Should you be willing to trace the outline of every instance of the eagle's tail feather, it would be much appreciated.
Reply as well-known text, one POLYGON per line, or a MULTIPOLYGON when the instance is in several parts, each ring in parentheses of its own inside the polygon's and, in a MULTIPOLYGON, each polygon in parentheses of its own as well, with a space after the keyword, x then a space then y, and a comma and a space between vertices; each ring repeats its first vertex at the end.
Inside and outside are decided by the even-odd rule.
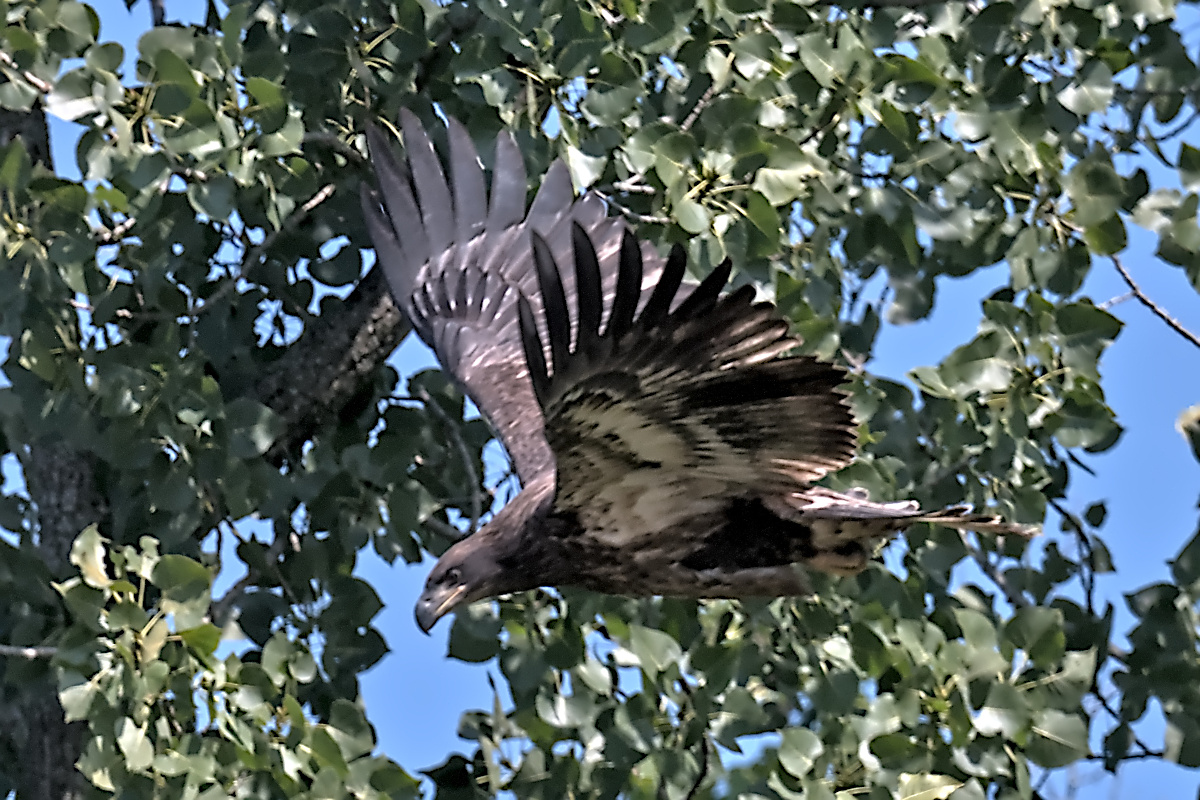
POLYGON ((873 520, 880 522, 879 536, 889 536, 913 523, 924 522, 991 535, 1014 535, 1028 538, 1039 533, 1036 526, 1006 522, 994 515, 974 512, 969 506, 960 505, 934 511, 922 510, 915 501, 891 502, 875 502, 868 499, 864 492, 858 491, 843 493, 820 487, 811 487, 788 495, 780 502, 767 501, 774 511, 797 522, 812 522, 816 520, 830 520, 863 523, 857 526, 847 526, 847 529, 869 531, 873 520))
POLYGON ((911 519, 915 522, 927 522, 957 529, 992 535, 1013 535, 1029 538, 1039 533, 1036 526, 1005 522, 997 516, 972 512, 969 506, 962 505, 922 514, 911 519))

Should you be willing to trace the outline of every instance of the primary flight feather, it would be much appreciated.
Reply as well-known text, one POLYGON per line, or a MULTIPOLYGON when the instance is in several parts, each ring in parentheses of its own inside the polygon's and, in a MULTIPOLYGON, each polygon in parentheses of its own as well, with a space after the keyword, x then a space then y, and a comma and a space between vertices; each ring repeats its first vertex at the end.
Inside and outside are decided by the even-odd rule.
POLYGON ((684 283, 686 257, 678 246, 664 259, 630 233, 594 195, 575 196, 564 164, 553 164, 526 214, 524 161, 510 136, 497 140, 489 197, 480 160, 464 127, 448 120, 448 178, 426 131, 412 114, 401 112, 407 166, 399 163, 385 138, 372 127, 367 133, 379 188, 362 189, 366 220, 394 297, 419 334, 492 425, 513 462, 523 490, 476 533, 452 545, 433 568, 415 612, 423 631, 459 604, 540 586, 577 586, 614 595, 720 597, 796 595, 808 591, 802 567, 849 574, 864 568, 877 544, 917 521, 988 533, 1028 535, 1030 529, 958 507, 929 512, 911 502, 879 503, 812 484, 854 459, 856 439, 841 368, 807 356, 785 355, 797 342, 773 304, 755 301, 751 287, 722 294, 732 269, 727 261, 696 286, 684 283))

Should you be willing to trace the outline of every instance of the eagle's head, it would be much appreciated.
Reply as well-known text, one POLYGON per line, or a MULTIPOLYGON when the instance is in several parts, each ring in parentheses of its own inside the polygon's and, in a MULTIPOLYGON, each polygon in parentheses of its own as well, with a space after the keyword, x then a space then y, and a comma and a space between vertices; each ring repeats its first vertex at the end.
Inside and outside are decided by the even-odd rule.
POLYGON ((458 606, 486 598, 531 589, 553 582, 557 577, 548 572, 545 548, 540 543, 547 541, 547 525, 552 524, 553 474, 547 480, 536 480, 496 514, 494 518, 477 532, 455 543, 441 556, 428 577, 423 591, 415 607, 416 623, 427 634, 439 619, 458 606))
POLYGON ((499 588, 498 580, 506 574, 496 555, 496 546, 485 533, 491 533, 485 529, 456 543, 443 554, 430 573, 415 609, 416 622, 423 632, 428 633, 439 618, 458 606, 510 590, 499 588))

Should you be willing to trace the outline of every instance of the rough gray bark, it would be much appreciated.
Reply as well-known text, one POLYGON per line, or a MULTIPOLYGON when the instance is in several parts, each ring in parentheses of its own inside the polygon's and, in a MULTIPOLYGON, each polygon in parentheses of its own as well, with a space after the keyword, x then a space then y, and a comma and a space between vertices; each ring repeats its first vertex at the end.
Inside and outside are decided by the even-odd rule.
MULTIPOLYGON (((80 723, 66 723, 52 678, 25 687, 11 707, 0 709, 1 735, 7 739, 5 750, 18 753, 19 797, 23 800, 76 800, 83 797, 85 782, 73 765, 79 757, 84 726, 80 723)), ((100 503, 94 489, 94 463, 61 441, 43 440, 30 443, 22 457, 28 491, 39 513, 33 545, 54 576, 64 576, 68 571, 71 544, 82 528, 100 518, 100 503)), ((44 111, 36 109, 27 113, 0 109, 0 143, 22 138, 33 162, 52 166, 44 111)))
POLYGON ((286 452, 293 452, 319 428, 337 416, 369 387, 366 383, 409 331, 409 326, 394 304, 379 270, 372 270, 346 299, 337 312, 322 315, 311 322, 300 338, 281 358, 274 362, 252 391, 256 399, 280 415, 286 423, 286 438, 279 446, 286 452))
MULTIPOLYGON (((370 390, 370 378, 410 329, 394 305, 380 273, 372 271, 336 312, 312 320, 300 341, 268 368, 250 393, 287 421, 287 438, 279 444, 282 453, 295 453, 305 440, 370 390)), ((74 766, 81 752, 84 723, 66 723, 52 679, 24 690, 18 701, 0 709, 0 746, 0 750, 18 754, 19 800, 78 800, 86 795, 86 781, 74 766)), ((107 507, 95 488, 95 464, 90 456, 57 439, 43 439, 30 443, 21 457, 28 490, 38 514, 34 545, 54 577, 70 575, 69 550, 78 533, 92 523, 103 523, 107 507)), ((50 165, 44 115, 38 110, 26 115, 0 109, 0 143, 20 135, 25 140, 32 159, 50 165)))

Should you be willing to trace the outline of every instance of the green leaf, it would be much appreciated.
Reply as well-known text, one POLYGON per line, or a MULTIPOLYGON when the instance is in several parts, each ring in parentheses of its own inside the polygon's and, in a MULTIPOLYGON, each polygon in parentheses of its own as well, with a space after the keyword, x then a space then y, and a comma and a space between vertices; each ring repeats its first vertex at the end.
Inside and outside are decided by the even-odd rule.
POLYGON ((565 695, 553 690, 549 695, 545 692, 540 692, 536 698, 535 705, 538 716, 547 723, 558 728, 578 728, 593 722, 595 715, 594 705, 588 696, 581 694, 565 695))
POLYGON ((1065 183, 1068 194, 1074 204, 1075 222, 1086 229, 1108 221, 1120 210, 1124 189, 1122 180, 1113 168, 1111 162, 1099 156, 1092 156, 1077 163, 1067 176, 1065 183))
POLYGON ((928 774, 916 774, 902 773, 898 780, 898 800, 945 800, 961 786, 963 782, 946 775, 928 774))
POLYGON ((1063 447, 1082 447, 1098 453, 1116 442, 1121 428, 1116 424, 1114 412, 1090 394, 1083 391, 1071 391, 1066 394, 1062 407, 1047 418, 1047 426, 1063 447))
POLYGON ((1031 761, 1045 768, 1054 768, 1066 766, 1086 756, 1088 752, 1087 726, 1078 714, 1065 712, 1053 709, 1043 709, 1035 714, 1032 729, 1032 735, 1025 749, 1031 761))
MULTIPOLYGON (((203 565, 184 556, 173 554, 161 556, 151 575, 151 581, 163 591, 162 609, 166 612, 174 615, 177 630, 184 631, 200 626, 208 609, 210 598, 211 575, 203 565)), ((207 642, 207 634, 197 633, 201 653, 207 642)))
POLYGON ((667 633, 631 623, 629 630, 630 649, 637 657, 643 669, 653 675, 660 674, 670 666, 677 663, 682 655, 682 650, 677 640, 667 633))
POLYGON ((1200 191, 1200 148, 1195 147, 1185 141, 1180 147, 1179 165, 1180 179, 1185 190, 1191 192, 1200 191))
POLYGON ((59 693, 59 699, 65 713, 66 722, 88 719, 93 703, 99 695, 98 687, 90 682, 81 682, 60 688, 59 693))
POLYGON ((1092 60, 1077 74, 1077 81, 1059 92, 1058 100, 1067 109, 1080 116, 1084 116, 1107 109, 1112 101, 1115 89, 1112 71, 1104 61, 1092 60))
MULTIPOLYGON (((208 656, 214 653, 221 639, 221 630, 210 623, 206 623, 200 626, 180 631, 178 635, 192 650, 201 655, 208 656)), ((207 601, 207 592, 205 598, 207 601)))
POLYGON ((469 663, 480 663, 492 660, 499 652, 501 643, 499 637, 502 625, 501 621, 492 611, 490 605, 478 604, 459 608, 455 614, 448 644, 448 656, 469 663))
POLYGON ((1200 404, 1190 407, 1180 414, 1176 423, 1176 428, 1188 442, 1196 459, 1200 462, 1200 404))
POLYGON ((226 419, 229 429, 229 446, 231 454, 237 458, 248 459, 264 454, 285 431, 285 423, 279 415, 262 404, 246 398, 239 398, 226 406, 226 419))
POLYGON ((102 589, 106 588, 112 583, 107 573, 104 544, 106 540, 100 536, 97 525, 93 524, 88 526, 75 540, 71 548, 70 559, 71 563, 78 567, 85 583, 95 588, 102 589))
POLYGON ((1061 349, 1065 366, 1098 381, 1097 363, 1102 353, 1117 337, 1124 324, 1108 312, 1085 301, 1061 306, 1054 311, 1054 319, 1059 335, 1051 337, 1061 349))
POLYGON ((1010 355, 1001 349, 1006 345, 1005 339, 996 332, 983 333, 969 344, 958 348, 943 362, 938 371, 941 380, 957 397, 964 398, 977 393, 986 394, 1005 391, 1011 383, 1014 366, 1010 355))
POLYGON ((1027 700, 1017 688, 1007 683, 997 683, 992 685, 983 706, 972 721, 973 727, 985 736, 1001 735, 1010 740, 1014 739, 1031 725, 1032 716, 1027 700))
POLYGON ((782 206, 794 200, 804 192, 809 181, 820 173, 812 167, 795 167, 786 169, 763 168, 758 170, 752 185, 753 189, 759 193, 773 206, 782 206))
POLYGON ((782 740, 778 754, 780 765, 792 775, 799 778, 807 775, 824 751, 824 746, 816 734, 806 728, 789 728, 782 731, 782 740))
POLYGON ((1169 562, 1174 581, 1183 589, 1191 594, 1194 598, 1200 596, 1200 531, 1199 529, 1173 560, 1169 562))
POLYGON ((227 175, 217 175, 189 185, 187 191, 187 196, 193 208, 199 213, 214 221, 221 222, 229 219, 235 207, 236 193, 236 183, 227 175))
POLYGON ((572 182, 577 188, 584 189, 593 185, 604 172, 608 161, 607 155, 595 156, 587 154, 573 146, 568 146, 566 160, 571 176, 572 182))
POLYGON ((804 66, 818 83, 826 87, 836 86, 844 76, 838 64, 831 38, 823 31, 815 31, 801 36, 797 44, 800 59, 804 66))
POLYGON ((1091 527, 1098 528, 1102 526, 1107 516, 1107 506, 1105 502, 1099 502, 1091 505, 1087 508, 1084 514, 1084 518, 1091 527))
POLYGON ((151 765, 154 755, 153 745, 147 737, 144 728, 138 726, 129 717, 123 717, 116 724, 117 744, 125 758, 125 768, 132 772, 140 772, 146 769, 151 765))
POLYGON ((1098 223, 1087 227, 1084 232, 1085 241, 1094 252, 1103 255, 1111 255, 1124 250, 1127 244, 1127 238, 1125 226, 1119 215, 1114 214, 1108 218, 1098 223))
POLYGON ((689 233, 698 234, 708 231, 711 224, 709 212, 702 204, 691 200, 681 200, 674 205, 674 215, 681 228, 689 233))
POLYGON ((23 191, 27 186, 30 178, 31 168, 31 161, 23 139, 15 138, 0 150, 0 188, 13 193, 23 191))
POLYGON ((319 764, 331 767, 341 776, 346 775, 348 768, 340 747, 327 725, 318 725, 312 727, 305 738, 306 745, 316 758, 319 764))
POLYGON ((1004 639, 1014 646, 1025 651, 1035 663, 1044 668, 1049 668, 1059 661, 1064 654, 1066 647, 1063 616, 1057 609, 1042 607, 1026 607, 1017 610, 1004 627, 1004 639))
POLYGON ((370 752, 374 748, 375 742, 373 730, 361 708, 346 698, 337 698, 333 702, 329 726, 329 733, 338 744, 346 760, 350 761, 370 752))
POLYGON ((211 581, 211 575, 207 568, 198 562, 181 555, 168 554, 161 557, 155 566, 151 575, 152 582, 162 590, 165 596, 175 600, 186 601, 202 597, 207 598, 211 581))

